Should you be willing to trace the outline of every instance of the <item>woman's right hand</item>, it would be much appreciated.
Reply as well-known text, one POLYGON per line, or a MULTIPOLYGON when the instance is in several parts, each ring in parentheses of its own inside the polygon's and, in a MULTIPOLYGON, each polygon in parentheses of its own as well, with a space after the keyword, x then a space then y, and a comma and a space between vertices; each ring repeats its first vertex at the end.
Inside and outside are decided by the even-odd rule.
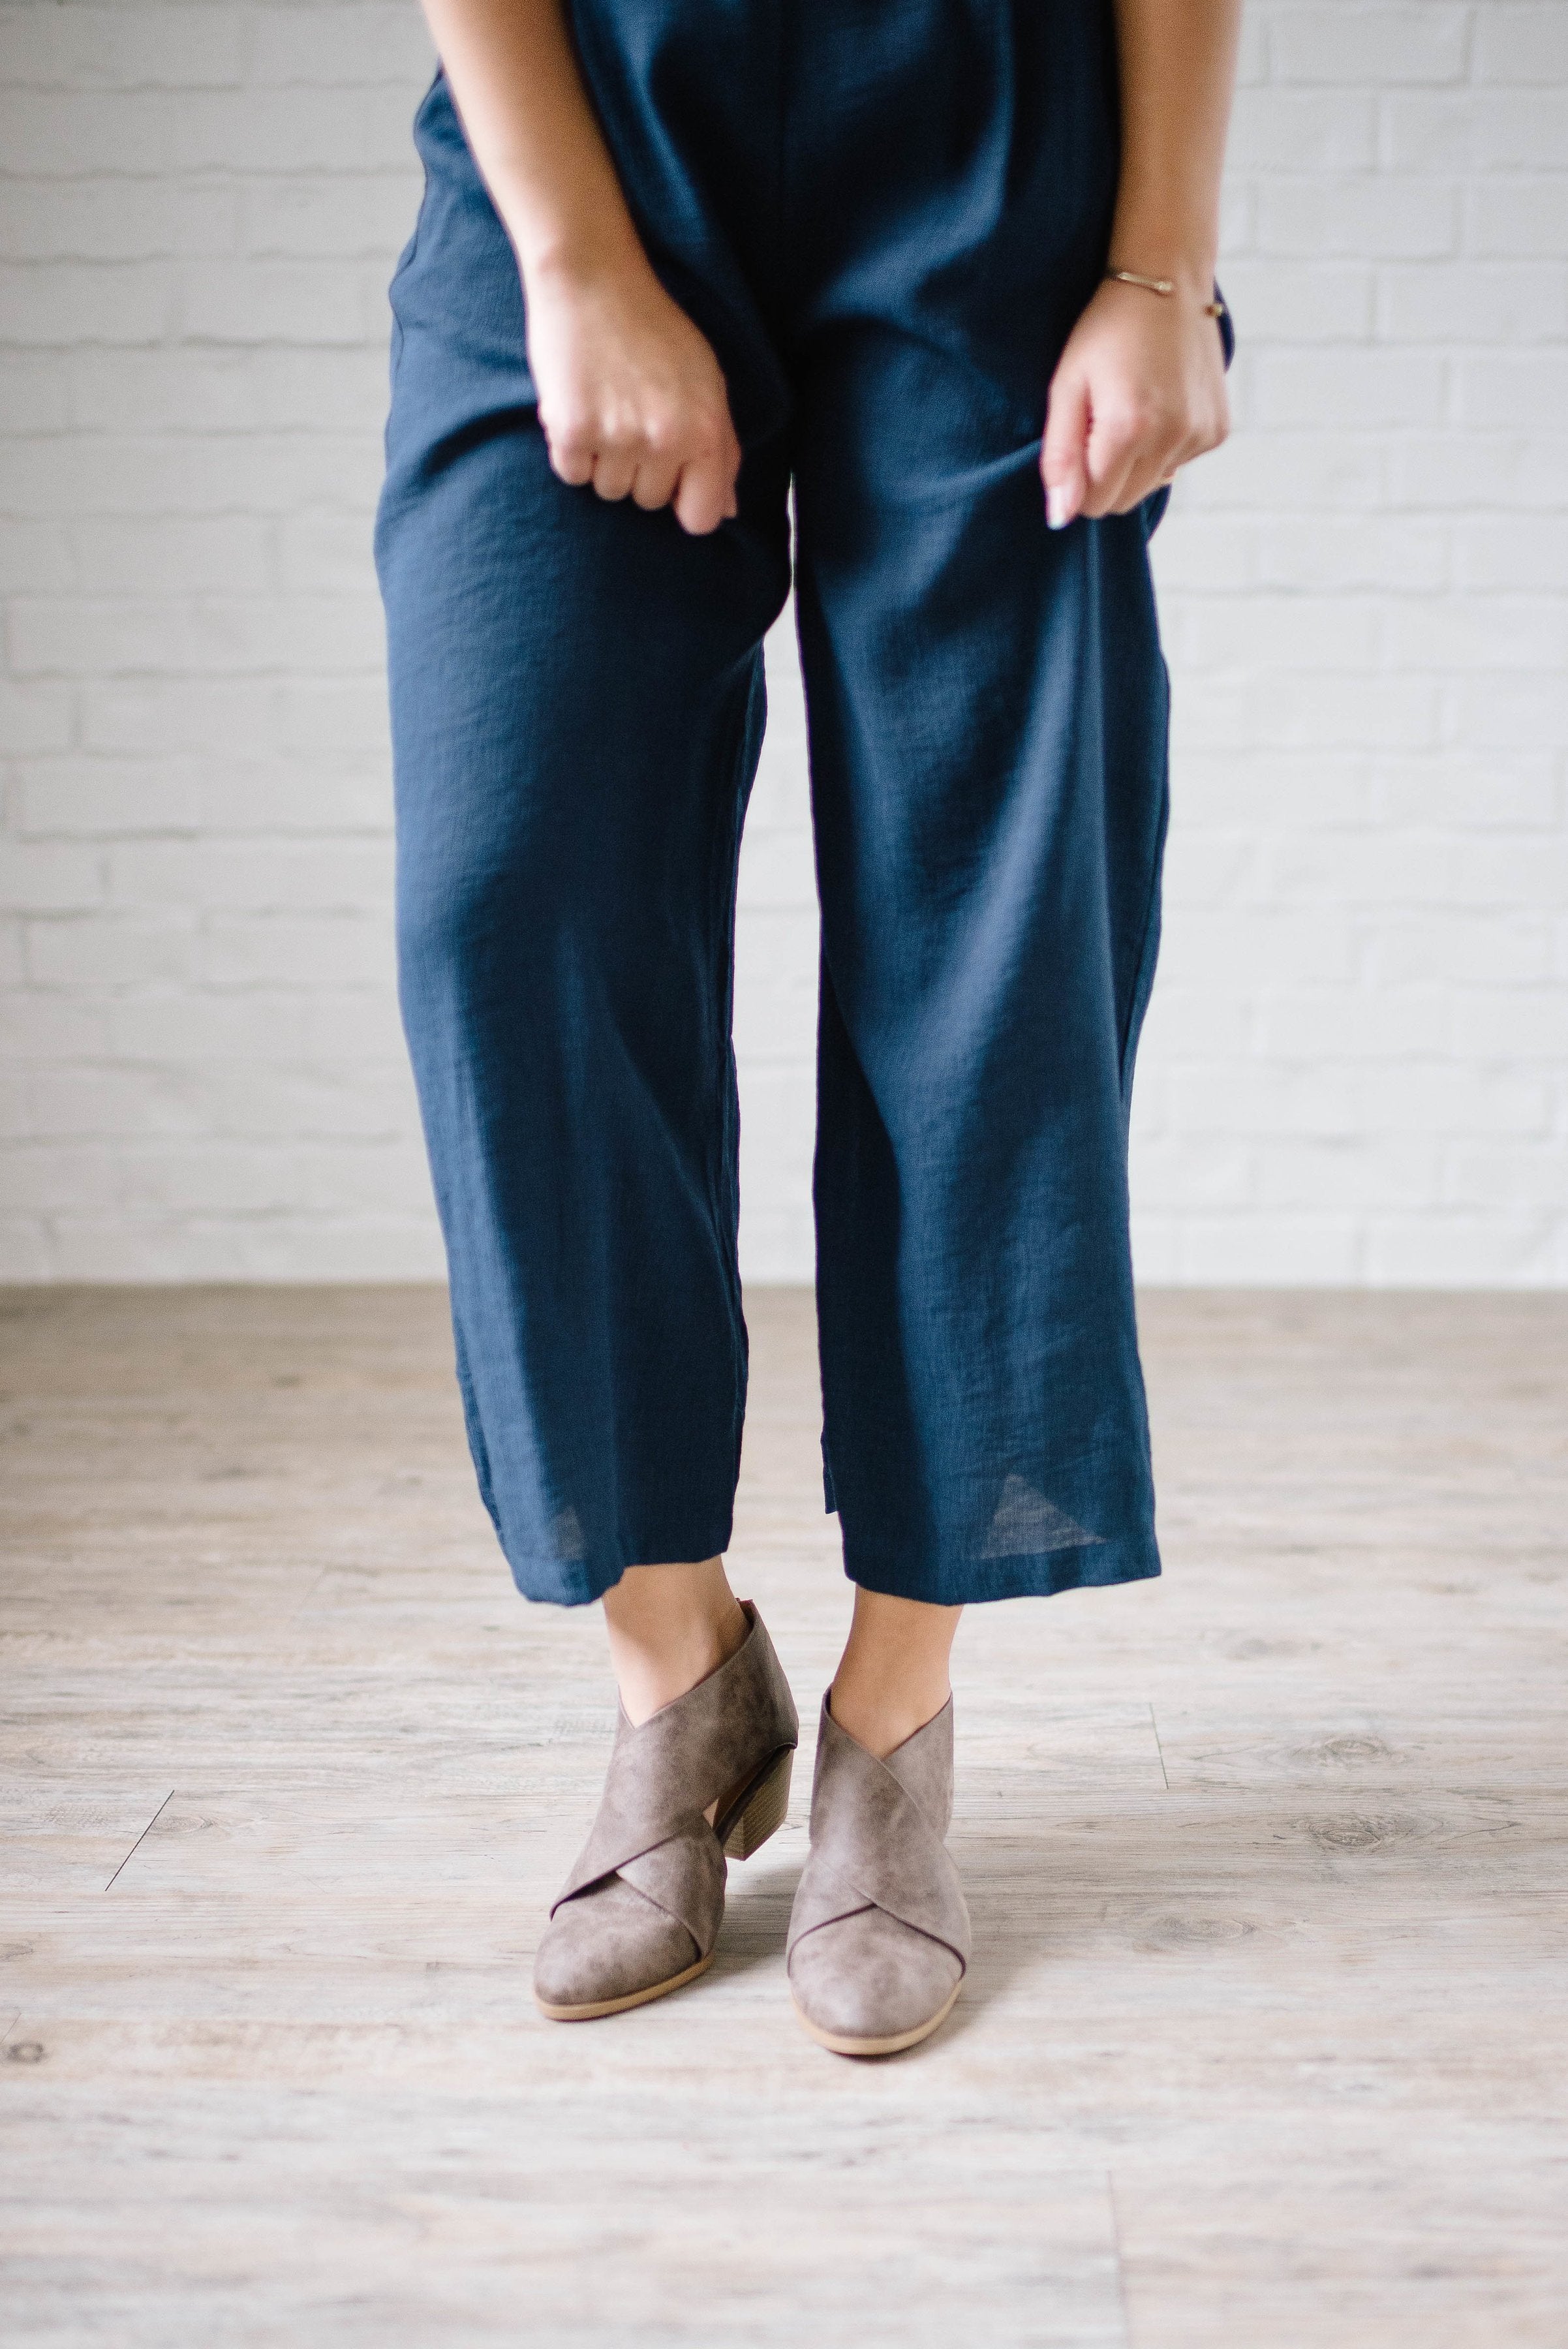
POLYGON ((730 413, 725 380, 711 345, 639 258, 637 263, 585 271, 556 266, 526 273, 528 352, 550 462, 563 481, 589 485, 605 500, 632 499, 645 510, 671 506, 681 528, 705 535, 737 512, 735 484, 742 455, 730 413))

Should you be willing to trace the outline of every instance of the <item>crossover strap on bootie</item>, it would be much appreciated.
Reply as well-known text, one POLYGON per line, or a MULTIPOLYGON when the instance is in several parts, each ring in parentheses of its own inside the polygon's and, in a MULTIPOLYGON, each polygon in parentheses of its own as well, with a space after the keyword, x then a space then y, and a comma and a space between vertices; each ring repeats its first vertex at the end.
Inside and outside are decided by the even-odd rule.
POLYGON ((724 1851, 773 1763, 794 1747, 799 1729, 794 1706, 767 1634, 750 1602, 742 1602, 753 1628, 743 1644, 723 1665, 687 1693, 635 1727, 621 1710, 598 1816, 550 1915, 617 1874, 688 1930, 701 1957, 711 1950, 722 1913, 725 1875, 724 1851), (703 1814, 713 1803, 720 1806, 711 1827, 703 1814))
POLYGON ((872 1907, 947 1948, 964 1970, 971 1951, 971 1921, 955 1868, 943 1841, 951 1808, 953 1718, 950 1697, 945 1708, 885 1762, 873 1755, 834 1722, 825 1695, 820 1721, 811 1816, 811 1849, 794 1901, 789 1937, 790 1956, 807 1935, 872 1907))

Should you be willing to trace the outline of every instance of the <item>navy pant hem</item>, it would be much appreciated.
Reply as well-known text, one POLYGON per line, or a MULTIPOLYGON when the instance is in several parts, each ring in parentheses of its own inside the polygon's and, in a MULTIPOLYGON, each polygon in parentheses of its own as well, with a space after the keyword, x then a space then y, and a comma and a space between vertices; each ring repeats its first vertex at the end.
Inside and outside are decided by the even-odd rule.
POLYGON ((697 1562, 725 1553, 732 1537, 732 1520, 728 1517, 673 1541, 664 1534, 628 1548, 625 1554, 592 1562, 534 1554, 506 1554, 514 1580, 522 1596, 533 1603, 574 1607, 594 1604, 618 1583, 627 1568, 634 1565, 697 1562))
POLYGON ((1055 1595, 1065 1590, 1106 1587, 1158 1578, 1162 1567, 1152 1534, 1037 1555, 968 1561, 959 1567, 911 1574, 907 1558, 891 1559, 845 1543, 845 1573, 853 1583, 878 1593, 946 1606, 961 1606, 1023 1597, 1055 1595))

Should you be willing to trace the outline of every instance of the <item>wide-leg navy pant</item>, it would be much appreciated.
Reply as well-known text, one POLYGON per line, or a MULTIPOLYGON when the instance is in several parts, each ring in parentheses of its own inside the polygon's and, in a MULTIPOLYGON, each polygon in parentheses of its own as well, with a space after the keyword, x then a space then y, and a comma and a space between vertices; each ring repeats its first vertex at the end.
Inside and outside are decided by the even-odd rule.
POLYGON ((655 267, 717 349, 745 451, 738 517, 707 538, 553 476, 534 409, 517 266, 439 76, 416 122, 428 191, 394 283, 394 386, 377 549, 388 614, 395 748, 401 997, 450 1259, 459 1372, 479 1480, 521 1589, 536 1599, 589 1601, 633 1563, 701 1558, 726 1546, 740 1451, 747 1357, 736 1261, 737 1108, 730 1032, 736 854, 764 717, 761 642, 791 583, 790 486, 823 933, 815 1197, 826 1485, 856 1582, 948 1604, 1129 1580, 1159 1571, 1127 1229, 1126 1121, 1134 1053, 1155 959, 1166 799, 1167 691, 1145 551, 1152 511, 1047 533, 1036 461, 1052 366, 1104 268, 1116 167, 1115 43, 1106 0, 577 0, 572 16, 585 75, 655 267))

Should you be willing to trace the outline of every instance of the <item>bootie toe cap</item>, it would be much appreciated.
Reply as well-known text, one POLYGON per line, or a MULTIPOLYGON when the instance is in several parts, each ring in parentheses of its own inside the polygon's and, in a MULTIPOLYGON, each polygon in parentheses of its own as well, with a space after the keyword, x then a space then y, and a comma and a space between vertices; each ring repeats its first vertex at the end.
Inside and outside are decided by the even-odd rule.
POLYGON ((559 1906, 545 1930, 535 1959, 534 1989, 537 2003, 556 2020, 605 2013, 659 1993, 698 1968, 701 1953, 689 1930, 618 1876, 559 1906))
POLYGON ((790 1954, 789 1973, 792 1994, 802 2017, 815 2036, 845 2052, 890 2053, 924 2036, 950 2008, 964 1970, 951 1949, 873 1907, 805 1933, 790 1954))

